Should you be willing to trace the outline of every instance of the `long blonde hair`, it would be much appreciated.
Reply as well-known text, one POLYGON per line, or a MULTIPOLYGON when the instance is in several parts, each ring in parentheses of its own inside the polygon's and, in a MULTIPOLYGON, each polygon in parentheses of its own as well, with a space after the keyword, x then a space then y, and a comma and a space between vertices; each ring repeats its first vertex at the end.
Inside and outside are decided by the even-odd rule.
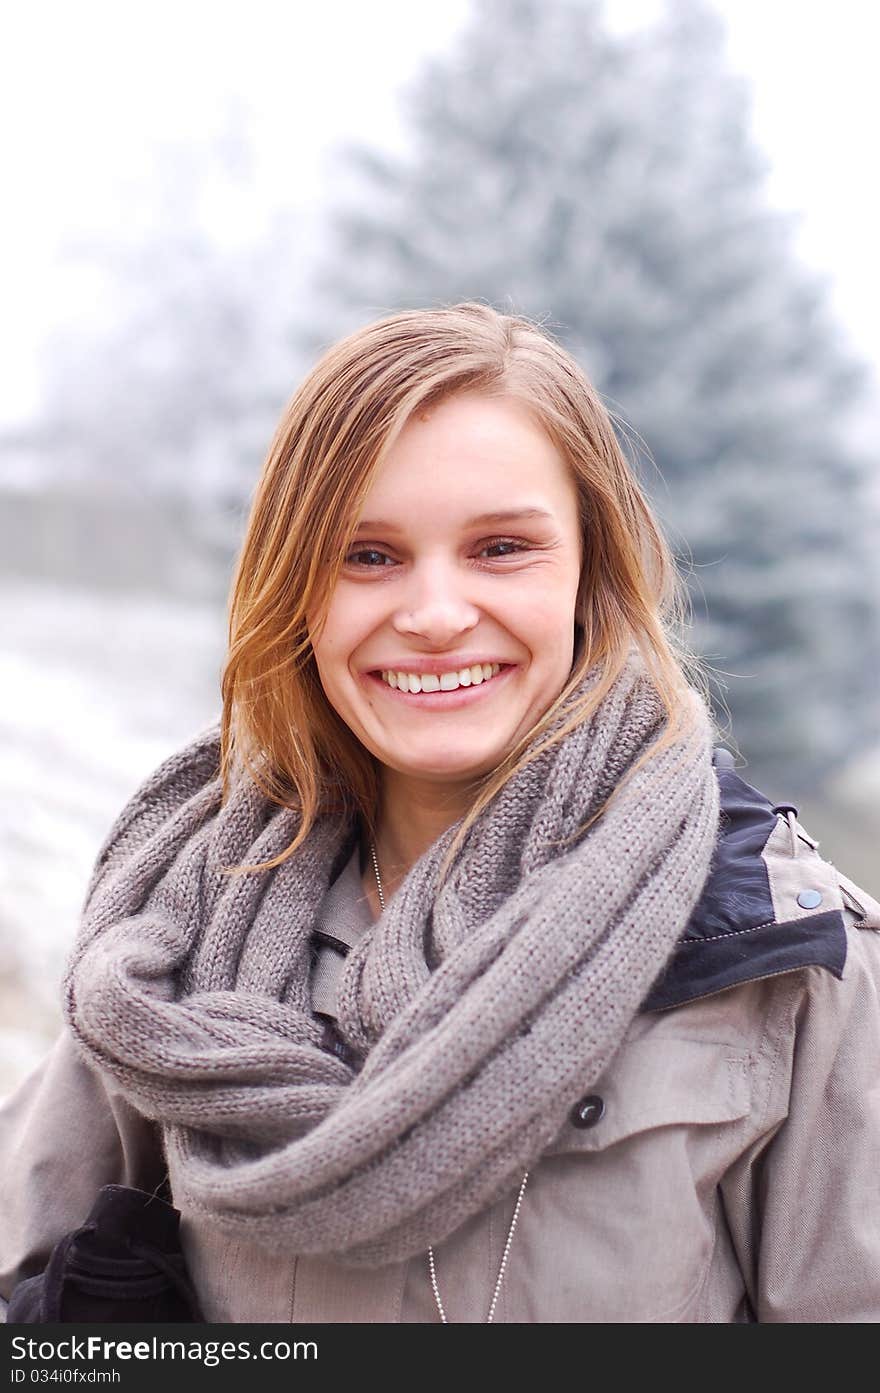
POLYGON ((682 640, 689 609, 687 591, 665 539, 615 433, 610 415, 577 362, 535 322, 476 302, 392 314, 354 332, 330 348, 301 384, 284 411, 259 478, 231 590, 228 652, 222 679, 221 755, 224 798, 237 774, 246 772, 269 799, 301 813, 292 844, 261 868, 279 865, 306 839, 317 818, 327 812, 360 817, 375 838, 380 786, 377 763, 327 701, 318 675, 305 616, 323 618, 374 476, 412 412, 459 392, 504 396, 526 403, 570 466, 579 491, 584 563, 576 600, 577 645, 571 675, 551 706, 494 770, 474 783, 474 800, 444 859, 444 874, 475 818, 516 771, 592 715, 621 672, 633 644, 640 650, 668 717, 660 737, 626 774, 628 780, 645 759, 676 741, 693 717, 693 687, 707 695, 701 665, 682 640), (585 673, 599 661, 603 677, 585 698, 570 700, 585 673))

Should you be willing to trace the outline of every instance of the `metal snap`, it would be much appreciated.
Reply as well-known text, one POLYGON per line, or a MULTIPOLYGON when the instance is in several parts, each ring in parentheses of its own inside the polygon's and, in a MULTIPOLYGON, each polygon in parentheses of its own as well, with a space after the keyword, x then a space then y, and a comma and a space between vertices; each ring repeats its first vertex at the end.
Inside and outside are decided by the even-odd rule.
POLYGON ((799 906, 808 909, 812 909, 818 906, 822 901, 822 894, 814 889, 808 889, 800 892, 797 897, 797 902, 799 906))
POLYGON ((603 1118, 605 1111, 605 1102, 599 1095, 588 1095, 577 1102, 570 1112, 570 1119, 573 1126, 580 1128, 589 1128, 594 1126, 603 1118))

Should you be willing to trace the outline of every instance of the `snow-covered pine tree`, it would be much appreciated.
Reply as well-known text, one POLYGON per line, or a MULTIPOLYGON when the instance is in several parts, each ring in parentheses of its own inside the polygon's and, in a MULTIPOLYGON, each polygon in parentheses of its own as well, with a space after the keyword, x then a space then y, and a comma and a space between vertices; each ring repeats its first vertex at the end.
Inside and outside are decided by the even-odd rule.
POLYGON ((608 31, 600 5, 589 0, 475 0, 466 26, 449 54, 428 62, 405 98, 405 152, 396 154, 355 147, 347 152, 347 189, 330 216, 328 254, 318 279, 326 308, 320 339, 393 308, 478 298, 541 318, 573 350, 614 411, 641 436, 659 468, 642 461, 642 476, 690 578, 694 607, 693 645, 720 672, 738 746, 761 777, 791 792, 807 791, 880 734, 876 688, 880 662, 880 583, 872 539, 878 522, 865 501, 867 464, 849 442, 846 418, 864 379, 830 313, 826 288, 796 258, 791 221, 769 207, 764 162, 749 133, 747 89, 727 66, 722 25, 702 0, 670 0, 656 25, 625 36, 608 31))

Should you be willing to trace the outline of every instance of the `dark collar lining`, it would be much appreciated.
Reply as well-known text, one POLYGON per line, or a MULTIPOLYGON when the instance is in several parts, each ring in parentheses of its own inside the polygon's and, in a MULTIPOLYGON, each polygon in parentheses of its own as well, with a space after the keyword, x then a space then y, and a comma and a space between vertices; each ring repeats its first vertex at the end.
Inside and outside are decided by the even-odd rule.
POLYGON ((681 939, 669 963, 642 1004, 641 1011, 664 1010, 725 990, 729 987, 811 966, 827 968, 838 979, 842 977, 846 956, 846 929, 842 914, 837 910, 779 924, 772 923, 727 933, 713 939, 681 939))
POLYGON ((732 769, 732 758, 719 759, 717 750, 714 762, 721 800, 719 837, 705 889, 669 962, 644 1001, 642 1011, 667 1009, 723 990, 732 986, 810 966, 824 967, 840 979, 846 959, 846 925, 841 911, 828 910, 777 924, 766 865, 760 854, 776 825, 778 808, 732 769))

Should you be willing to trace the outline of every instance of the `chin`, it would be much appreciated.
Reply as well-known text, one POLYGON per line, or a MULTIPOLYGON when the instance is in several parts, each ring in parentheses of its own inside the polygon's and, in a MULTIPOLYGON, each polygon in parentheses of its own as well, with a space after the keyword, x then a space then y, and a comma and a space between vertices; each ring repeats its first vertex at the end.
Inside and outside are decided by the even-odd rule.
POLYGON ((397 770, 401 774, 416 777, 453 780, 479 776, 500 762, 503 752, 463 753, 457 756, 452 754, 438 760, 434 749, 422 759, 389 751, 379 756, 382 762, 397 770))

